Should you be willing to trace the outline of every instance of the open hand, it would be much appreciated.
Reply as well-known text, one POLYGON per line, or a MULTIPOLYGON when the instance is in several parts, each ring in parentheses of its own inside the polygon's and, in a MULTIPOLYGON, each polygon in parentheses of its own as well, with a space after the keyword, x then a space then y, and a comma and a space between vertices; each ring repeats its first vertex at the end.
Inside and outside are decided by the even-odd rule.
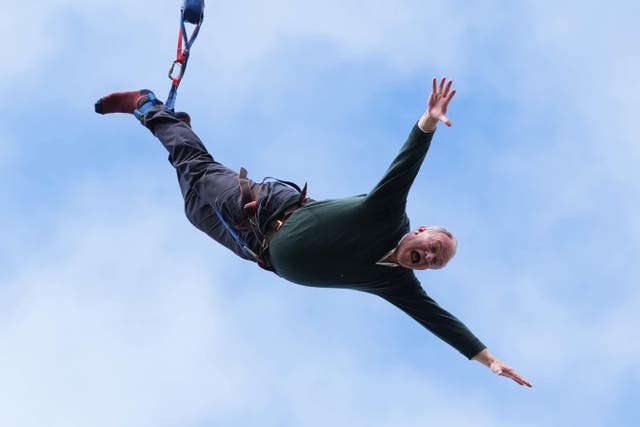
POLYGON ((489 367, 492 371, 498 375, 506 377, 511 379, 520 385, 524 385, 532 388, 532 384, 523 377, 511 367, 501 361, 497 359, 490 363, 489 367))
POLYGON ((451 121, 446 116, 447 108, 449 103, 455 94, 456 90, 451 90, 452 80, 448 80, 443 76, 438 87, 437 86, 437 82, 435 76, 432 81, 432 91, 429 97, 427 108, 427 114, 433 118, 443 122, 448 126, 451 126, 451 121))
POLYGON ((432 81, 432 90, 427 103, 427 110, 421 118, 419 122, 420 128, 424 131, 433 131, 440 120, 448 126, 452 125, 451 121, 447 118, 446 114, 449 103, 455 94, 456 90, 450 90, 453 82, 442 76, 439 85, 435 76, 432 81))
POLYGON ((528 387, 532 387, 532 384, 512 368, 491 354, 486 347, 472 358, 475 360, 490 368, 495 374, 509 378, 521 385, 524 385, 528 387))

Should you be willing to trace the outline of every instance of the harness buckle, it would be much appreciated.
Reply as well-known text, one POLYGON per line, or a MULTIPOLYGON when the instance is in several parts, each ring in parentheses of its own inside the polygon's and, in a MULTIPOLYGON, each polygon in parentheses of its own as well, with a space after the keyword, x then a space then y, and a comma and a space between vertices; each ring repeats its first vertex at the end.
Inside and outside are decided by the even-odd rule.
POLYGON ((243 206, 243 210, 247 216, 248 215, 250 217, 254 216, 257 211, 257 200, 256 202, 255 200, 248 203, 247 203, 243 206))

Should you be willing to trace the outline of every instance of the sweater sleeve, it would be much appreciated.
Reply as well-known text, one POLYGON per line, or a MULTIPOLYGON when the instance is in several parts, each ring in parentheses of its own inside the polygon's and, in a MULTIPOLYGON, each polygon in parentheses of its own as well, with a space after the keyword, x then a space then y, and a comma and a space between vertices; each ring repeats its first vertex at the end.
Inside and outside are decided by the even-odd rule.
POLYGON ((402 276, 406 278, 402 283, 397 283, 393 286, 388 287, 385 291, 377 294, 406 313, 436 336, 456 349, 470 360, 486 347, 458 318, 441 307, 431 298, 425 292, 412 271, 402 276))
POLYGON ((427 133, 423 132, 416 123, 410 133, 406 141, 386 172, 384 176, 367 196, 366 203, 372 205, 378 205, 387 208, 397 208, 404 211, 409 190, 423 162, 430 145, 434 132, 427 133))

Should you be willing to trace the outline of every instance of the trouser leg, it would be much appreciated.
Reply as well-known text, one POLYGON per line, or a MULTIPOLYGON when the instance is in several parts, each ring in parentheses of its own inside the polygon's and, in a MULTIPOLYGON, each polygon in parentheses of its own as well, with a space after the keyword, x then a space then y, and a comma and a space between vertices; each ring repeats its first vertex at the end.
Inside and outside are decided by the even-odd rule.
MULTIPOLYGON (((169 160, 178 172, 180 180, 184 182, 187 188, 192 188, 205 200, 218 197, 235 178, 235 173, 213 159, 209 152, 191 128, 178 119, 163 106, 154 106, 146 115, 143 123, 160 141, 169 153, 169 160), (212 180, 205 180, 206 175, 213 175, 218 179, 212 180)), ((212 204, 215 200, 209 200, 212 204)))
MULTIPOLYGON (((243 258, 252 259, 240 247, 217 217, 215 209, 219 209, 228 223, 235 228, 245 220, 241 208, 241 198, 238 186, 237 173, 229 169, 214 159, 191 128, 179 120, 162 106, 155 106, 147 113, 143 122, 160 141, 169 153, 169 160, 176 170, 179 183, 185 203, 185 212, 190 222, 211 237, 243 258)), ((253 236, 236 229, 244 240, 251 245, 255 243, 253 236)))

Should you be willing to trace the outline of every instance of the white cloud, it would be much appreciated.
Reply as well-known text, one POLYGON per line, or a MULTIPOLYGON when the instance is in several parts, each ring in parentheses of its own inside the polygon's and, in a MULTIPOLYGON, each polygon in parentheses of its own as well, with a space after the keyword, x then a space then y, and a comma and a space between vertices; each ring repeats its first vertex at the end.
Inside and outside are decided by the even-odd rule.
MULTIPOLYGON (((0 402, 14 402, 0 410, 0 424, 19 427, 100 425, 197 425, 205 420, 216 420, 228 425, 279 425, 304 422, 309 426, 346 423, 353 425, 417 425, 422 420, 444 423, 454 417, 458 425, 497 426, 501 417, 483 405, 480 396, 461 395, 443 379, 429 379, 437 369, 426 366, 423 373, 404 366, 402 359, 382 369, 373 363, 382 334, 335 337, 335 327, 359 333, 370 322, 363 319, 357 327, 334 324, 345 313, 357 319, 362 308, 337 303, 329 314, 319 307, 314 315, 301 309, 319 303, 314 290, 292 287, 282 292, 282 281, 253 267, 240 279, 235 270, 250 267, 229 262, 232 256, 192 229, 171 200, 145 189, 153 187, 142 171, 117 180, 87 180, 71 191, 52 215, 54 222, 51 234, 40 236, 39 247, 16 248, 19 265, 1 286, 0 339, 3 344, 0 354, 0 402), (458 404, 472 409, 463 414, 451 415, 458 404)), ((359 295, 365 307, 383 307, 369 296, 359 295)), ((453 363, 466 366, 458 356, 453 363)), ((379 308, 367 315, 380 316, 379 308)), ((411 321, 403 317, 404 327, 411 321)))
MULTIPOLYGON (((197 425, 207 419, 227 425, 316 425, 337 424, 387 426, 431 423, 482 426, 512 425, 523 413, 504 413, 470 381, 464 394, 459 388, 467 375, 482 378, 482 388, 507 387, 514 394, 522 391, 450 352, 451 360, 430 358, 412 368, 409 359, 421 344, 399 358, 380 363, 381 342, 391 342, 386 332, 356 335, 392 309, 362 296, 353 300, 364 306, 333 304, 331 291, 282 286, 282 281, 245 264, 233 264, 231 255, 196 232, 180 214, 175 198, 148 191, 153 186, 140 170, 116 180, 89 180, 71 191, 53 215, 55 222, 51 235, 42 236, 39 247, 16 257, 21 264, 1 287, 0 338, 4 344, 0 356, 0 402, 16 402, 0 411, 0 424, 18 427, 96 425, 197 425), (372 318, 359 320, 355 327, 335 322, 342 317, 358 319, 366 314, 372 318), (344 328, 355 335, 336 336, 337 328, 344 328)), ((575 358, 566 351, 545 354, 542 345, 562 346, 558 333, 548 335, 548 323, 562 324, 566 337, 576 332, 575 315, 547 296, 538 284, 521 282, 492 305, 491 298, 470 298, 486 312, 499 311, 507 319, 527 318, 532 324, 522 336, 514 335, 514 327, 491 334, 503 341, 499 347, 515 349, 516 358, 533 367, 539 384, 552 384, 552 377, 575 358), (516 293, 523 301, 508 306, 516 293), (545 306, 545 311, 535 311, 534 306, 545 306)), ((532 425, 547 425, 545 415, 527 414, 532 425)), ((600 357, 599 353, 583 356, 582 367, 600 357)), ((430 346, 444 346, 425 334, 430 346)), ((401 327, 410 328, 410 319, 402 317, 401 327)), ((336 302, 353 295, 336 295, 336 302)), ((570 416, 559 412, 558 419, 570 416)))
MULTIPOLYGON (((627 374, 637 377, 638 346, 627 340, 636 324, 638 269, 615 252, 603 257, 614 263, 598 269, 592 250, 609 244, 608 225, 628 255, 640 248, 640 223, 637 217, 637 118, 638 64, 632 54, 637 34, 629 8, 603 8, 572 2, 555 5, 425 5, 414 1, 389 4, 356 1, 302 4, 283 0, 269 3, 251 2, 208 4, 206 21, 182 95, 187 106, 206 96, 216 96, 211 116, 259 108, 285 113, 292 107, 252 99, 260 85, 273 84, 265 94, 270 96, 299 72, 290 62, 272 65, 273 59, 322 48, 322 55, 347 64, 373 62, 390 74, 409 75, 429 69, 450 71, 461 80, 460 104, 488 95, 487 106, 498 102, 513 123, 496 116, 493 135, 482 128, 474 142, 485 142, 470 168, 484 169, 481 177, 505 183, 504 193, 476 196, 483 188, 470 180, 468 194, 455 194, 464 206, 430 204, 450 199, 446 185, 430 190, 430 199, 414 206, 460 226, 463 238, 454 269, 427 279, 455 283, 435 290, 499 353, 550 394, 571 396, 603 417, 607 410, 601 399, 615 400, 627 374), (595 308, 603 295, 611 297, 595 308), (578 382, 582 390, 567 390, 578 382)), ((186 424, 207 419, 258 425, 308 424, 397 425, 512 425, 524 422, 490 397, 460 393, 461 388, 508 387, 488 375, 449 387, 439 372, 452 372, 451 379, 466 377, 466 365, 433 367, 434 358, 418 373, 402 358, 391 368, 373 357, 380 345, 367 335, 354 346, 317 327, 354 308, 331 303, 331 313, 307 313, 302 308, 322 310, 307 301, 325 294, 293 287, 283 296, 279 280, 252 270, 193 231, 164 192, 150 193, 143 171, 123 172, 122 181, 106 184, 110 177, 88 182, 83 190, 65 188, 65 200, 51 220, 54 234, 21 241, 21 228, 27 228, 31 215, 3 236, 3 243, 14 248, 16 265, 1 287, 0 342, 0 402, 18 402, 1 408, 0 424, 17 426, 186 424), (262 292, 241 285, 246 281, 270 285, 262 292)), ((73 50, 79 72, 70 80, 92 99, 95 92, 161 83, 173 49, 178 6, 170 2, 153 6, 122 1, 101 4, 60 1, 38 7, 18 4, 0 19, 0 33, 6 41, 18 33, 19 17, 32 14, 35 23, 18 62, 6 64, 7 79, 44 77, 56 57, 73 50), (61 18, 73 11, 84 35, 90 29, 96 43, 71 45, 72 24, 61 18)), ((264 173, 286 176, 326 175, 333 155, 344 154, 356 131, 313 129, 312 164, 276 166, 264 173)), ((280 151, 297 144, 309 124, 295 123, 268 146, 280 151)), ((350 178, 342 171, 313 186, 328 192, 350 178)), ((371 87, 349 95, 338 114, 364 102, 371 87)), ((529 396, 511 406, 523 412, 550 404, 529 396)), ((8 138, 0 139, 0 165, 7 168, 16 158, 6 152, 8 138)), ((548 416, 529 416, 529 425, 550 425, 548 416)), ((577 403, 557 415, 569 420, 577 403)), ((424 189, 424 173, 414 189, 414 197, 424 189)), ((60 85, 64 93, 78 88, 60 85)))
MULTIPOLYGON (((343 103, 351 102, 366 105, 368 97, 350 99, 360 86, 367 87, 363 92, 371 94, 372 88, 365 83, 372 76, 383 75, 391 81, 417 73, 423 76, 425 93, 432 74, 446 73, 460 79, 484 70, 493 63, 493 58, 476 53, 483 39, 495 40, 493 33, 509 19, 506 11, 500 12, 499 4, 458 4, 412 1, 395 2, 392 7, 383 1, 365 2, 357 0, 322 2, 300 2, 281 0, 267 3, 252 1, 218 4, 208 9, 207 25, 193 55, 201 56, 199 68, 208 70, 203 80, 190 76, 206 98, 217 100, 222 106, 214 105, 208 108, 227 110, 249 102, 255 108, 260 106, 260 99, 256 99, 256 92, 260 93, 263 85, 279 86, 301 81, 300 72, 295 62, 299 59, 329 61, 338 65, 325 72, 338 74, 351 64, 363 64, 361 75, 350 84, 350 90, 337 92, 343 103)), ((327 87, 321 91, 330 92, 336 87, 327 87)), ((378 78, 373 84, 381 84, 378 78)))
MULTIPOLYGON (((10 136, 10 132, 3 126, 0 125, 0 207, 0 212, 4 211, 7 212, 12 205, 14 197, 15 188, 20 184, 20 180, 15 172, 16 168, 16 162, 20 159, 21 153, 16 141, 10 136)), ((1 240, 0 247, 0 269, 3 263, 1 260, 8 245, 9 238, 5 235, 1 240)))
POLYGON ((11 168, 12 165, 16 160, 18 153, 17 147, 14 140, 9 136, 7 131, 3 126, 0 130, 0 173, 6 173, 8 168, 11 168))
POLYGON ((461 205, 422 206, 421 210, 439 210, 438 215, 462 225, 462 238, 451 292, 460 292, 463 308, 481 320, 470 323, 471 328, 490 332, 486 339, 498 354, 510 354, 514 365, 531 366, 530 376, 546 384, 557 378, 574 378, 581 388, 580 400, 625 401, 619 388, 627 381, 637 382, 638 347, 624 338, 640 320, 631 307, 637 306, 640 272, 632 259, 640 244, 638 221, 638 132, 633 123, 640 109, 628 101, 637 98, 639 88, 634 77, 640 70, 640 61, 628 57, 639 34, 630 12, 638 6, 629 4, 604 10, 595 4, 567 2, 551 7, 545 4, 527 4, 523 9, 522 30, 508 31, 515 49, 502 58, 503 69, 494 75, 485 74, 489 96, 495 87, 500 113, 488 127, 495 129, 493 134, 481 133, 471 141, 455 141, 456 146, 481 143, 483 148, 476 158, 483 185, 470 187, 467 194, 448 195, 445 179, 439 178, 443 187, 429 187, 433 200, 460 199, 461 205))
POLYGON ((12 2, 11 5, 3 5, 4 10, 0 20, 0 37, 9 44, 11 53, 3 62, 3 78, 0 84, 0 90, 4 89, 5 85, 11 85, 30 78, 36 71, 39 65, 51 59, 56 50, 55 41, 51 37, 47 37, 45 26, 47 15, 47 11, 32 3, 24 2, 12 2))
MULTIPOLYGON (((48 86, 47 93, 41 93, 40 97, 53 96, 61 86, 67 87, 88 80, 94 83, 101 80, 122 81, 122 74, 129 73, 131 65, 147 61, 144 51, 151 51, 160 57, 163 44, 146 43, 145 36, 149 28, 155 27, 161 16, 174 17, 179 14, 179 6, 160 2, 153 8, 142 2, 115 1, 106 3, 86 2, 77 2, 73 0, 52 0, 45 2, 15 2, 5 5, 0 21, 0 36, 10 44, 11 53, 3 64, 3 78, 0 84, 1 92, 27 88, 33 90, 44 84, 48 86), (155 45, 160 50, 153 50, 155 45)), ((77 96, 87 85, 74 89, 77 96)))
POLYGON ((231 4, 218 5, 208 10, 213 29, 226 43, 217 46, 224 55, 222 59, 226 64, 240 58, 255 58, 268 53, 280 44, 290 43, 295 40, 319 40, 346 56, 380 56, 405 69, 430 57, 421 55, 426 45, 433 46, 448 44, 451 54, 441 51, 452 63, 457 61, 452 53, 460 41, 459 36, 465 30, 447 5, 411 1, 397 3, 391 11, 386 2, 332 1, 321 3, 280 0, 268 3, 251 1, 231 4), (446 16, 452 17, 454 23, 443 23, 446 16), (446 34, 442 31, 445 27, 449 30, 446 34))

